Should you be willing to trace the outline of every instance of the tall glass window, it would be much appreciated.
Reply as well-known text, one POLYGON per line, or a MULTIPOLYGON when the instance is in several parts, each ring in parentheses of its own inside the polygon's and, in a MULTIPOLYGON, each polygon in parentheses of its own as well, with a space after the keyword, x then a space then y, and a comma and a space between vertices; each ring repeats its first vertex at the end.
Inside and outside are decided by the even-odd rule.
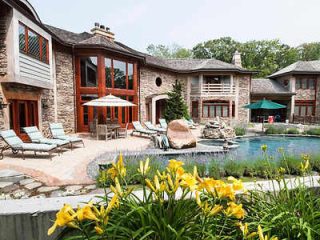
POLYGON ((40 59, 40 48, 39 35, 35 33, 34 32, 29 30, 28 33, 28 50, 29 54, 30 54, 35 57, 39 59, 40 59))
POLYGON ((133 64, 129 63, 128 64, 128 89, 131 89, 132 91, 133 87, 133 64))
POLYGON ((126 62, 115 60, 113 61, 114 67, 114 88, 125 89, 126 89, 126 62))
POLYGON ((97 57, 84 57, 80 59, 81 71, 81 87, 97 87, 97 57))
POLYGON ((105 58, 105 67, 106 83, 106 87, 108 88, 112 88, 112 76, 111 78, 112 70, 111 59, 109 58, 105 58))
POLYGON ((25 38, 26 40, 25 31, 26 29, 24 25, 20 24, 19 27, 19 48, 21 52, 26 52, 26 42, 25 38))

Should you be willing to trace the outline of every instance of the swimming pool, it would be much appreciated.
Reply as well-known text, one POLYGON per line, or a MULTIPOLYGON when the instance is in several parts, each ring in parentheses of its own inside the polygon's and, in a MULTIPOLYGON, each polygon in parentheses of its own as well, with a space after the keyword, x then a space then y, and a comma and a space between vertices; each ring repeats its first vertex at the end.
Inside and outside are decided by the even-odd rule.
MULTIPOLYGON (((286 136, 288 137, 270 136, 260 136, 256 137, 237 139, 236 141, 239 145, 238 149, 231 150, 227 155, 232 158, 240 160, 247 160, 261 158, 262 156, 261 145, 266 144, 268 148, 267 149, 268 155, 278 158, 281 155, 278 151, 279 148, 283 148, 287 155, 300 155, 304 153, 311 154, 320 154, 320 138, 310 137, 294 137, 286 136)), ((202 143, 203 144, 210 145, 210 140, 202 143)))

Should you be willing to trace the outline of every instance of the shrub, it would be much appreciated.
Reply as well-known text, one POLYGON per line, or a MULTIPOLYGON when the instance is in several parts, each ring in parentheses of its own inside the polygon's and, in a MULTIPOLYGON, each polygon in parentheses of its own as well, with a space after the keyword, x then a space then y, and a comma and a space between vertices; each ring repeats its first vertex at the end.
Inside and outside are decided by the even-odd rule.
POLYGON ((236 127, 234 128, 236 136, 244 136, 246 133, 246 128, 242 127, 236 127))
POLYGON ((310 135, 315 135, 319 136, 320 134, 320 128, 312 128, 304 132, 307 134, 310 135))
POLYGON ((296 128, 290 128, 286 130, 286 133, 289 134, 300 134, 299 130, 296 128))
POLYGON ((243 176, 244 175, 245 167, 244 163, 242 162, 237 161, 233 160, 227 160, 224 165, 224 170, 227 176, 231 176, 239 178, 243 176))
POLYGON ((280 164, 281 167, 285 169, 287 174, 300 175, 301 175, 301 161, 302 161, 300 157, 294 156, 286 156, 285 158, 281 159, 280 164))
POLYGON ((221 169, 221 165, 215 160, 213 159, 212 158, 208 164, 208 176, 213 178, 216 179, 220 179, 225 176, 225 174, 223 170, 221 169))
POLYGON ((266 129, 267 128, 265 132, 265 133, 269 135, 270 134, 282 134, 286 133, 286 130, 284 126, 278 126, 270 125, 266 125, 266 129))

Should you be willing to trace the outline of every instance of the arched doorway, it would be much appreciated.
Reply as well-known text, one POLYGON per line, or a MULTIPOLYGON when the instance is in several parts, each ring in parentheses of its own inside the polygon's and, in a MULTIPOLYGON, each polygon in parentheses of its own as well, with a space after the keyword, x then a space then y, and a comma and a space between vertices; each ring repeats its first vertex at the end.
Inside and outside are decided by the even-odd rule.
POLYGON ((159 122, 159 118, 163 118, 165 109, 167 103, 168 95, 166 94, 155 94, 151 95, 146 98, 147 108, 147 114, 146 119, 150 120, 153 124, 157 124, 159 122))
POLYGON ((160 118, 164 118, 164 113, 167 103, 167 99, 160 99, 156 101, 156 116, 155 123, 158 124, 160 118))

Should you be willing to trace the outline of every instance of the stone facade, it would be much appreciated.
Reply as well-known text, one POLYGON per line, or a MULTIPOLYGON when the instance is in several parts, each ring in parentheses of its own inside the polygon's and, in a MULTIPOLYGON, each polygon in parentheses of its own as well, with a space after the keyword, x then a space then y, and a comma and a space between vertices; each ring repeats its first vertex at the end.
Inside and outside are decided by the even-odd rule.
POLYGON ((248 122, 249 120, 249 110, 248 110, 242 107, 250 102, 250 89, 251 91, 250 80, 251 82, 250 76, 241 76, 239 75, 235 77, 235 78, 238 83, 238 92, 235 93, 238 94, 238 104, 236 101, 236 114, 238 114, 237 119, 240 122, 248 122))
POLYGON ((317 88, 316 103, 316 116, 320 117, 320 76, 318 76, 317 79, 317 85, 316 83, 317 88))
POLYGON ((187 84, 185 76, 182 75, 180 76, 174 73, 146 67, 141 67, 140 70, 140 107, 139 111, 140 121, 144 122, 152 119, 147 119, 148 115, 147 110, 147 105, 148 101, 152 96, 161 95, 165 95, 172 90, 172 85, 178 80, 182 84, 184 95, 185 100, 187 100, 187 84), (160 78, 163 83, 159 86, 156 85, 156 78, 160 78))
POLYGON ((57 121, 62 123, 66 132, 75 132, 75 117, 76 113, 75 108, 75 93, 74 80, 73 61, 73 57, 71 53, 64 49, 60 49, 55 52, 56 74, 56 93, 57 115, 57 121))
POLYGON ((6 45, 7 25, 7 21, 9 10, 7 6, 2 3, 0 3, 0 17, 1 15, 0 24, 0 76, 3 76, 7 74, 7 53, 6 45))

